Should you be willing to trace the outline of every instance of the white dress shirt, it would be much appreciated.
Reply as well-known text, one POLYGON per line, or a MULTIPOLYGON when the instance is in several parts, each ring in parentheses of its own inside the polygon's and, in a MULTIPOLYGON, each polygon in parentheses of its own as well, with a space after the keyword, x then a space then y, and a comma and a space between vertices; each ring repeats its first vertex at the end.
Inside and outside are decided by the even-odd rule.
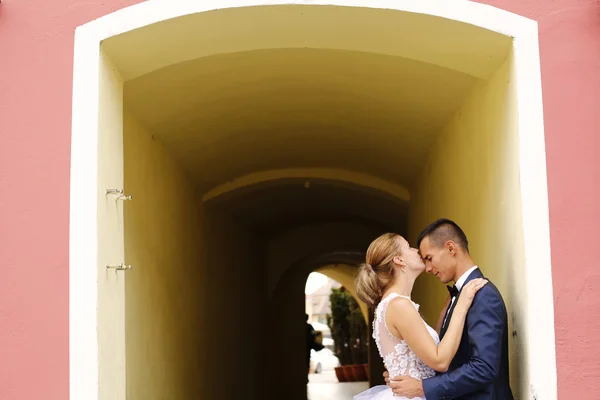
POLYGON ((478 266, 474 266, 461 275, 461 277, 456 281, 455 286, 458 291, 460 291, 466 280, 474 270, 478 268, 478 266))

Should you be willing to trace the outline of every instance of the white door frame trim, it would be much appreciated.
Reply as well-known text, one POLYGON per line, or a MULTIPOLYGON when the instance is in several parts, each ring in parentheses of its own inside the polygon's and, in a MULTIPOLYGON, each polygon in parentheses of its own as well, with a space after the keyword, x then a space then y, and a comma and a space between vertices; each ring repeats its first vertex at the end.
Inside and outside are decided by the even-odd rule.
POLYGON ((527 360, 531 394, 547 400, 557 399, 554 323, 548 200, 540 66, 537 22, 494 7, 468 1, 426 0, 300 0, 293 1, 225 0, 188 1, 182 0, 150 0, 120 10, 78 27, 75 32, 71 154, 69 314, 70 333, 70 400, 99 400, 98 290, 98 191, 105 189, 98 187, 98 149, 100 50, 101 41, 125 32, 180 16, 219 9, 266 5, 300 4, 344 6, 389 9, 442 17, 501 33, 513 37, 517 84, 521 195, 527 282, 527 312, 529 330, 527 360))

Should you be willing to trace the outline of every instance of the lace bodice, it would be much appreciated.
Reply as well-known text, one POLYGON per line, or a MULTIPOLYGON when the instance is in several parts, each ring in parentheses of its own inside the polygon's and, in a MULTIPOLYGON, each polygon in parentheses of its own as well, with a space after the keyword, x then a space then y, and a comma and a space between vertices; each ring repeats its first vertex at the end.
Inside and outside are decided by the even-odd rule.
MULTIPOLYGON (((394 336, 387 327, 385 319, 386 311, 390 301, 398 297, 410 298, 395 293, 391 293, 383 299, 377 307, 373 324, 373 337, 375 341, 380 355, 383 359, 386 367, 391 377, 402 375, 408 375, 417 379, 424 379, 429 378, 435 375, 435 371, 422 362, 408 346, 405 340, 400 339, 394 336)), ((439 343, 439 338, 437 332, 422 320, 437 346, 439 343)), ((419 305, 411 301, 418 311, 419 305)))

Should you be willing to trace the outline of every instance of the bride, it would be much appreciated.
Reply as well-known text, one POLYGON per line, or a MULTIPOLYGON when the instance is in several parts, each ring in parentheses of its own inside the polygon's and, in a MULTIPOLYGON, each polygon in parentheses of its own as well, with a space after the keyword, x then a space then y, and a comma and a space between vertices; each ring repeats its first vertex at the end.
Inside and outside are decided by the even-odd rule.
MULTIPOLYGON (((373 241, 366 252, 366 263, 360 266, 356 282, 358 297, 372 308, 376 308, 373 326, 373 336, 390 378, 406 374, 417 379, 426 379, 435 375, 435 371, 446 372, 459 346, 467 313, 477 292, 488 282, 483 279, 473 279, 463 288, 446 333, 440 343, 439 333, 450 299, 448 299, 434 330, 420 317, 418 305, 411 300, 411 294, 415 280, 426 269, 417 249, 410 247, 409 243, 401 236, 393 233, 386 233, 373 241)), ((391 388, 381 384, 355 396, 353 400, 402 400, 407 398, 394 395, 391 388)))

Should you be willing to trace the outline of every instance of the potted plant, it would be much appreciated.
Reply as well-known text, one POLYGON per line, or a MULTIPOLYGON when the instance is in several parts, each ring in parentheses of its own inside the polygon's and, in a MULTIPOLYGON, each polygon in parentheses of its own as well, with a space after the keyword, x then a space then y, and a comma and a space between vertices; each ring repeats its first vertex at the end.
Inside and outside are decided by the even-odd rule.
POLYGON ((343 287, 339 289, 333 289, 330 295, 331 309, 331 314, 327 318, 328 325, 331 331, 331 335, 334 342, 334 354, 338 357, 341 366, 335 369, 336 375, 340 382, 349 381, 353 381, 352 369, 348 367, 352 362, 352 357, 350 345, 350 328, 349 324, 350 308, 349 300, 351 296, 343 287))
POLYGON ((350 327, 350 337, 352 360, 352 369, 354 376, 357 381, 368 381, 367 368, 364 366, 368 366, 368 330, 362 313, 358 304, 354 298, 350 298, 349 301, 350 314, 348 318, 350 327))

